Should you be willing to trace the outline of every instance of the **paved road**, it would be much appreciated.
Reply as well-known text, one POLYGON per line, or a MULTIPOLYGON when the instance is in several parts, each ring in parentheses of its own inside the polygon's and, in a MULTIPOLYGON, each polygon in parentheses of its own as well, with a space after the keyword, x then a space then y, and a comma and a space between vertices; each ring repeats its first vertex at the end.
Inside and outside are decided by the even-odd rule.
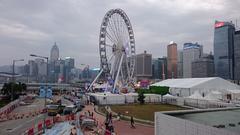
MULTIPOLYGON (((20 134, 27 130, 28 128, 32 126, 39 121, 43 119, 43 114, 41 114, 35 117, 32 117, 26 118, 15 120, 11 120, 3 122, 0 123, 0 134, 3 135, 13 135, 20 134)), ((31 111, 42 109, 44 106, 44 99, 40 99, 38 98, 34 100, 34 102, 30 105, 24 106, 20 106, 16 108, 13 112, 14 113, 25 113, 31 111)))
MULTIPOLYGON (((0 135, 13 135, 20 134, 27 130, 28 128, 32 127, 32 126, 37 124, 39 121, 43 120, 43 114, 41 114, 35 117, 26 118, 22 119, 15 120, 11 120, 3 122, 0 123, 0 135)), ((31 112, 37 110, 39 110, 44 108, 44 99, 36 98, 32 104, 25 106, 20 106, 15 109, 14 109, 12 113, 22 113, 31 112)), ((62 101, 62 103, 67 105, 71 105, 73 104, 72 102, 61 97, 62 101)))

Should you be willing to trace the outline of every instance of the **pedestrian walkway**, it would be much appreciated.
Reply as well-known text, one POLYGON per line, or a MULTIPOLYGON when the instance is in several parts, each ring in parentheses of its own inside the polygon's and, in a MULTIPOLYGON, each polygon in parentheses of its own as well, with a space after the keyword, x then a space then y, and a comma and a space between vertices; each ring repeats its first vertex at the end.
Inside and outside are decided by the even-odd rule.
MULTIPOLYGON (((125 121, 121 120, 120 121, 114 120, 113 125, 114 123, 114 129, 117 134, 118 135, 154 135, 154 127, 146 125, 141 124, 137 124, 136 122, 135 127, 137 128, 131 128, 130 122, 129 121, 125 121)), ((105 117, 95 112, 94 109, 93 105, 87 105, 80 114, 84 115, 84 112, 89 112, 87 111, 94 112, 94 116, 97 120, 99 124, 99 126, 103 126, 104 125, 105 117)))

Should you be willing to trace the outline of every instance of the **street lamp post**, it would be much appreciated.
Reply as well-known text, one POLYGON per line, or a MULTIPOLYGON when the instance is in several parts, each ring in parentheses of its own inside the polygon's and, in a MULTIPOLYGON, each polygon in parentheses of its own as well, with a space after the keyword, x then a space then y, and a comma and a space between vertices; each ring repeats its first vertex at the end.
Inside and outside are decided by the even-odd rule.
POLYGON ((24 61, 24 59, 20 59, 16 60, 13 60, 12 71, 12 81, 13 83, 11 89, 11 102, 13 99, 13 88, 15 81, 15 63, 20 61, 24 61))
MULTIPOLYGON (((44 111, 46 110, 46 99, 47 89, 48 85, 47 87, 48 81, 48 60, 49 58, 45 56, 41 56, 33 54, 30 54, 30 56, 40 58, 46 59, 47 63, 47 68, 46 66, 47 70, 46 81, 45 79, 46 83, 46 86, 44 100, 44 111)), ((46 125, 45 121, 46 119, 46 112, 44 112, 44 116, 43 120, 44 118, 44 120, 43 124, 44 122, 43 127, 43 133, 45 133, 46 125)))

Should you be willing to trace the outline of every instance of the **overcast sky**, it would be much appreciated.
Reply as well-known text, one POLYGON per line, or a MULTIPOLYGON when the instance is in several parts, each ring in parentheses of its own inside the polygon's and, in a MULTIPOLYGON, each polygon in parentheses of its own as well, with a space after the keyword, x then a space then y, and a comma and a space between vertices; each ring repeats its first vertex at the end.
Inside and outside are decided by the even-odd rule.
POLYGON ((98 42, 100 26, 105 13, 109 10, 115 8, 120 8, 124 10, 130 19, 135 35, 137 53, 142 53, 145 49, 155 57, 166 56, 166 46, 171 41, 178 43, 178 49, 182 49, 183 43, 188 42, 197 42, 203 45, 205 53, 212 51, 213 45, 213 26, 215 20, 228 21, 238 19, 240 26, 240 0, 0 0, 0 65, 4 65, 11 64, 13 59, 22 58, 26 60, 31 59, 29 55, 31 53, 49 56, 52 45, 57 42, 60 52, 62 58, 69 56, 75 58, 77 68, 82 63, 98 67, 99 65, 99 59, 98 42))

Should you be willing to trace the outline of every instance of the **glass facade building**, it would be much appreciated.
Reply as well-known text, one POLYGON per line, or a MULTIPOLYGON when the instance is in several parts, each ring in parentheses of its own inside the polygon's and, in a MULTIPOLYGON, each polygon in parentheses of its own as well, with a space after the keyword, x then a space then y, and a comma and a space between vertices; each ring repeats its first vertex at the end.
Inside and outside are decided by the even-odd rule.
POLYGON ((148 54, 145 50, 144 53, 140 54, 137 54, 135 58, 136 58, 135 65, 135 77, 136 75, 137 80, 148 79, 152 77, 152 54, 148 54))
POLYGON ((239 30, 235 32, 234 43, 234 62, 235 60, 234 65, 234 70, 235 68, 234 73, 234 80, 240 80, 240 30, 239 30))
POLYGON ((167 47, 167 66, 168 76, 169 80, 171 78, 177 78, 177 72, 178 74, 177 67, 178 58, 177 49, 177 44, 175 43, 170 43, 167 47))
POLYGON ((155 79, 160 79, 162 80, 167 79, 167 58, 165 57, 161 58, 157 58, 152 60, 152 78, 155 79))
POLYGON ((234 70, 233 64, 234 66, 234 38, 235 28, 233 24, 229 22, 220 22, 216 21, 215 23, 214 40, 214 58, 215 72, 216 76, 226 79, 233 79, 234 77, 233 68, 234 70))
POLYGON ((183 67, 182 65, 183 71, 183 78, 191 78, 192 76, 192 62, 199 59, 202 55, 203 51, 203 46, 198 44, 199 43, 185 43, 183 47, 183 67))

